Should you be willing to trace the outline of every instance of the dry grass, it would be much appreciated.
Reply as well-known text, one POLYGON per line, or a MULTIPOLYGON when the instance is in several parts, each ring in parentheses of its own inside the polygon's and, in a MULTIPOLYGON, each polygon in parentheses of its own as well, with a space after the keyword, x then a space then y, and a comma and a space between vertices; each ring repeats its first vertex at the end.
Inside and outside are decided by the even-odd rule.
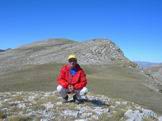
POLYGON ((0 121, 1 121, 1 119, 3 119, 7 116, 2 112, 0 111, 0 121))
POLYGON ((23 116, 11 116, 7 119, 9 119, 9 121, 32 121, 32 118, 23 116))
MULTIPOLYGON (((88 87, 91 92, 99 94, 103 94, 110 97, 117 98, 123 98, 123 99, 135 102, 155 111, 162 113, 162 105, 161 101, 162 99, 162 95, 158 93, 151 90, 143 85, 144 81, 147 78, 137 71, 137 70, 125 67, 123 67, 116 65, 109 65, 95 66, 91 65, 85 66, 86 65, 82 66, 85 70, 87 74, 88 80, 88 87)), ((35 91, 39 90, 46 91, 52 91, 56 89, 56 78, 62 65, 63 64, 46 64, 44 65, 34 65, 36 66, 30 65, 26 66, 22 71, 14 72, 6 75, 2 75, 0 78, 0 90, 1 92, 8 91, 35 91)))

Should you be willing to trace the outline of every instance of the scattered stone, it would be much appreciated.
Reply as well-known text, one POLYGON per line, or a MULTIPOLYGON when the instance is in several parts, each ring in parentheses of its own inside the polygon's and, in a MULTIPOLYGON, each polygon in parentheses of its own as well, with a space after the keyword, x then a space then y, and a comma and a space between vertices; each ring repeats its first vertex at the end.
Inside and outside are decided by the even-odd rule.
POLYGON ((88 97, 88 101, 78 105, 72 102, 66 103, 67 104, 62 104, 61 99, 55 92, 11 92, 13 93, 7 92, 2 92, 4 93, 0 93, 0 107, 4 107, 0 109, 0 120, 3 119, 7 121, 12 119, 17 120, 32 120, 47 121, 58 120, 58 119, 62 120, 66 119, 68 120, 81 121, 85 121, 100 120, 101 117, 105 120, 110 120, 108 119, 115 116, 118 114, 121 116, 121 119, 125 119, 127 121, 143 121, 144 118, 155 119, 158 121, 162 121, 162 117, 159 116, 154 112, 152 110, 144 109, 140 106, 132 102, 125 101, 121 99, 112 99, 102 95, 97 95, 91 94, 89 93, 88 97), (21 101, 17 100, 20 98, 14 98, 19 96, 22 97, 21 101), (57 100, 50 101, 48 100, 52 98, 57 100), (125 115, 120 115, 121 114, 120 110, 125 115), (38 100, 36 99, 39 97, 43 97, 38 100))
POLYGON ((28 99, 29 101, 33 101, 35 98, 35 96, 29 96, 28 99))
POLYGON ((124 115, 127 120, 125 121, 143 121, 143 119, 148 118, 158 119, 157 118, 157 114, 150 110, 146 109, 139 110, 135 110, 129 109, 124 115))
POLYGON ((77 120, 73 120, 76 121, 88 121, 85 119, 75 119, 77 120))
POLYGON ((45 106, 47 110, 48 110, 54 107, 54 105, 50 102, 47 103, 42 105, 45 106))
POLYGON ((71 116, 77 118, 79 117, 79 111, 68 110, 64 110, 62 114, 63 115, 67 116, 71 116))
POLYGON ((162 116, 158 117, 158 120, 161 121, 162 121, 162 116))
POLYGON ((17 107, 20 108, 24 109, 26 106, 24 103, 19 103, 17 107))
POLYGON ((57 102, 56 105, 62 105, 64 103, 60 102, 57 102))

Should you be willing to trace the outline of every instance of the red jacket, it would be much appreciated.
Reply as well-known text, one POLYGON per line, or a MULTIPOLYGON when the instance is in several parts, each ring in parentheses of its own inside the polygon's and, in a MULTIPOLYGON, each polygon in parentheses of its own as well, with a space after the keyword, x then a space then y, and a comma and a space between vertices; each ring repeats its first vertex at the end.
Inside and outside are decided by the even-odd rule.
POLYGON ((70 72, 70 68, 68 64, 65 65, 61 68, 60 73, 57 79, 58 84, 62 86, 67 89, 68 87, 68 85, 72 85, 75 87, 73 88, 77 90, 81 89, 86 86, 87 82, 86 75, 82 68, 81 68, 78 63, 76 66, 76 70, 77 70, 76 74, 72 76, 70 72))

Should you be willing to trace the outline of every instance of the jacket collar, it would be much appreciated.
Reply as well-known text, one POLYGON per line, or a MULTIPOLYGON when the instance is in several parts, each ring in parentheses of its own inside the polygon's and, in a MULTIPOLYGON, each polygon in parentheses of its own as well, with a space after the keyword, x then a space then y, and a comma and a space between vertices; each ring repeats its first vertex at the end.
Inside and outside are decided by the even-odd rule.
MULTIPOLYGON (((79 64, 77 64, 76 67, 75 67, 77 71, 81 69, 79 64)), ((66 69, 69 70, 70 70, 70 68, 69 64, 66 64, 66 69)))

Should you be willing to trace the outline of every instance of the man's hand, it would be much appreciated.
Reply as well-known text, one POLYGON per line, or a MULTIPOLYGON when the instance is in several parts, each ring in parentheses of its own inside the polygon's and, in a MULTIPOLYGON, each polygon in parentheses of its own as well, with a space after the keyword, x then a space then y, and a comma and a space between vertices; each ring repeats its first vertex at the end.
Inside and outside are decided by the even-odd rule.
POLYGON ((74 90, 74 86, 72 85, 68 85, 68 89, 70 93, 71 91, 71 94, 74 90))

